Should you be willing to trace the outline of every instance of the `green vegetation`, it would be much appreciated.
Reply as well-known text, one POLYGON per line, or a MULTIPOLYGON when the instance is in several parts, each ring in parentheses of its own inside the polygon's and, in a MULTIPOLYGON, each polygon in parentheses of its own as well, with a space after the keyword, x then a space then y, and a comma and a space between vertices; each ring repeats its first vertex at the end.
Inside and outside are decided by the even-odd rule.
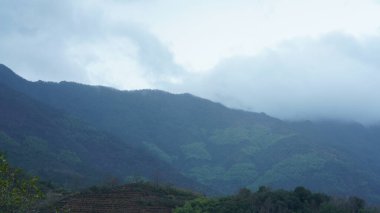
POLYGON ((125 185, 111 186, 92 187, 85 191, 71 195, 49 207, 51 209, 55 209, 62 211, 70 209, 75 212, 79 209, 91 209, 92 211, 115 212, 157 212, 161 210, 163 212, 186 213, 253 213, 268 212, 291 213, 345 213, 349 212, 356 213, 375 213, 380 212, 379 209, 367 207, 365 201, 357 197, 348 197, 344 199, 330 196, 322 193, 314 193, 307 189, 300 186, 291 191, 283 190, 272 190, 268 187, 260 186, 256 193, 246 188, 241 188, 237 194, 221 197, 208 197, 185 190, 179 189, 168 185, 154 184, 150 182, 142 181, 125 185))
POLYGON ((8 154, 10 162, 32 174, 38 175, 44 180, 49 180, 67 187, 84 187, 100 183, 109 177, 125 180, 135 176, 141 176, 148 180, 170 183, 210 194, 230 194, 243 187, 254 189, 261 185, 287 189, 302 185, 311 189, 340 196, 355 195, 365 198, 370 203, 380 203, 380 159, 379 150, 380 126, 365 127, 354 123, 322 122, 293 122, 281 121, 263 114, 230 109, 216 103, 187 94, 176 95, 156 90, 120 91, 110 88, 90 86, 73 83, 29 82, 21 78, 4 66, 0 66, 0 149, 8 154))
MULTIPOLYGON (((249 144, 249 148, 252 150, 258 151, 272 145, 273 144, 282 140, 281 139, 294 135, 292 134, 287 134, 283 135, 279 133, 274 132, 270 129, 257 124, 252 127, 247 127, 241 126, 223 129, 219 129, 215 130, 213 134, 210 136, 210 140, 212 143, 223 144, 233 144, 237 145, 243 143, 249 144)), ((251 152, 248 154, 253 154, 256 152, 251 152)))
POLYGON ((0 131, 0 142, 4 143, 5 144, 14 145, 18 146, 16 145, 20 145, 16 142, 4 132, 2 131, 0 131))
POLYGON ((314 171, 319 171, 324 168, 324 164, 328 162, 333 160, 327 158, 327 156, 320 156, 316 153, 307 153, 295 155, 276 164, 269 170, 267 171, 256 180, 253 186, 254 187, 262 185, 266 185, 272 183, 283 180, 292 179, 296 179, 304 174, 311 173, 314 171))
POLYGON ((156 196, 157 199, 149 201, 142 199, 138 202, 144 206, 164 206, 173 209, 179 206, 183 206, 186 202, 195 199, 198 195, 190 191, 176 188, 172 186, 166 185, 155 184, 148 182, 143 182, 145 183, 130 184, 129 187, 134 187, 142 192, 151 196, 156 196))
POLYGON ((159 158, 159 159, 169 163, 172 163, 172 158, 166 153, 158 147, 153 143, 151 143, 143 142, 143 144, 148 151, 149 152, 153 155, 159 158))
POLYGON ((0 154, 0 212, 28 212, 35 208, 37 202, 44 198, 44 194, 40 188, 39 183, 39 179, 36 177, 29 177, 23 174, 21 170, 16 168, 12 168, 8 163, 4 155, 0 154))
MULTIPOLYGON (((25 95, 8 88, 0 83, 0 151, 6 153, 11 163, 31 174, 40 176, 42 180, 50 181, 54 184, 73 189, 85 188, 102 182, 111 176, 123 180, 135 174, 151 179, 155 178, 157 171, 162 171, 158 178, 164 182, 171 182, 189 188, 199 188, 204 187, 186 178, 161 159, 169 157, 158 149, 154 150, 162 155, 152 154, 151 150, 128 143, 108 133, 99 130, 85 122, 68 115, 51 107, 45 105, 25 95)), ((151 144, 152 150, 156 144, 151 144)))
POLYGON ((88 190, 70 195, 65 198, 46 208, 45 212, 50 212, 57 210, 60 212, 70 211, 75 212, 144 212, 148 213, 163 212, 172 212, 172 209, 182 206, 188 201, 193 200, 200 196, 190 191, 172 187, 168 185, 154 184, 150 182, 140 181, 141 182, 123 185, 92 187, 88 190))
POLYGON ((325 213, 368 212, 380 212, 375 209, 366 208, 364 200, 356 197, 351 197, 347 199, 338 199, 319 193, 313 193, 303 187, 298 187, 291 191, 279 190, 273 191, 266 187, 260 187, 258 191, 253 193, 248 189, 241 189, 237 195, 219 198, 214 198, 200 197, 191 201, 186 202, 184 206, 175 209, 173 213, 212 213, 216 212, 221 213, 257 213, 261 212, 304 213, 314 212, 325 213))
POLYGON ((186 159, 192 159, 207 160, 211 160, 211 156, 207 150, 204 143, 190 143, 192 144, 188 144, 181 146, 182 153, 184 154, 186 159))

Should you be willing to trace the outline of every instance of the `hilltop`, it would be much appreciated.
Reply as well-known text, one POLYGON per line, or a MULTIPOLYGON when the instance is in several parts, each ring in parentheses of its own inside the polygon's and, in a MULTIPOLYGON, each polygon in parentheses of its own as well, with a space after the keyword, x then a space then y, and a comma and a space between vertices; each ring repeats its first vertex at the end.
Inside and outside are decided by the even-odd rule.
MULTIPOLYGON (((0 148, 7 153, 12 162, 47 179, 57 170, 83 178, 83 182, 100 183, 103 177, 116 177, 122 181, 136 174, 152 180, 157 179, 210 194, 229 194, 244 186, 254 190, 263 185, 279 188, 291 189, 299 185, 321 192, 344 196, 349 195, 358 195, 373 203, 380 203, 380 157, 378 153, 380 146, 380 126, 366 127, 356 123, 347 123, 331 121, 319 122, 295 122, 283 121, 264 114, 231 109, 219 104, 188 94, 171 94, 167 92, 155 90, 121 91, 107 87, 91 86, 70 82, 30 82, 18 76, 7 67, 0 66, 0 83, 3 89, 1 106, 1 129, 3 136, 0 142, 0 148), (20 145, 9 145, 8 138, 20 145), (44 165, 51 162, 50 170, 46 170, 44 165), (27 126, 16 126, 26 122, 27 126), (32 147, 33 151, 27 150, 33 143, 32 147)), ((75 181, 65 176, 56 175, 56 182, 68 185, 76 185, 75 181)))

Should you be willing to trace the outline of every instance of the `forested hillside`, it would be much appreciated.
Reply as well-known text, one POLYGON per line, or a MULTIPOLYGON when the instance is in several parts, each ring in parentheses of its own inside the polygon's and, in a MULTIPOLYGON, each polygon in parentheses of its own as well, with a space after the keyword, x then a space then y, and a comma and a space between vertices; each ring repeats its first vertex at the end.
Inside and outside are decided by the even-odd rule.
POLYGON ((95 184, 103 183, 113 180, 124 182, 135 177, 158 178, 163 182, 168 182, 196 190, 200 190, 201 185, 180 174, 168 164, 160 160, 145 150, 131 145, 103 131, 98 130, 92 126, 60 111, 54 109, 0 84, 0 151, 6 154, 12 164, 22 168, 34 175, 41 176, 43 180, 52 182, 59 185, 70 188, 83 188, 95 184))
MULTIPOLYGON (((322 122, 286 122, 261 114, 226 108, 220 104, 186 94, 176 95, 157 90, 120 91, 110 88, 85 85, 67 82, 56 83, 46 82, 30 82, 21 78, 4 66, 0 68, 0 82, 15 90, 25 99, 42 104, 36 108, 51 107, 58 109, 49 114, 42 110, 44 116, 51 117, 57 112, 62 113, 80 123, 80 129, 90 129, 95 132, 85 133, 69 132, 57 133, 52 130, 45 137, 34 135, 48 142, 54 137, 56 141, 60 141, 54 150, 54 157, 45 157, 58 161, 57 157, 62 150, 68 150, 75 153, 98 153, 80 160, 111 176, 134 170, 145 176, 151 176, 154 170, 158 176, 172 176, 167 173, 172 170, 158 169, 154 163, 159 162, 163 165, 170 166, 183 175, 225 194, 233 192, 242 187, 255 189, 261 185, 269 185, 275 188, 293 188, 299 185, 303 185, 314 190, 339 195, 358 195, 374 202, 380 203, 380 171, 378 150, 380 145, 380 127, 365 127, 356 123, 322 122), (110 162, 101 166, 92 162, 100 158, 110 162), (105 137, 108 143, 82 144, 89 140, 96 141, 103 141, 105 137), (80 135, 74 140, 70 138, 80 135)), ((22 162, 26 160, 17 155, 18 149, 7 145, 10 158, 22 162)), ((8 128, 4 132, 17 141, 24 141, 27 135, 17 138, 17 132, 12 134, 9 127, 1 127, 8 128)), ((80 164, 70 162, 61 166, 75 170, 80 164)), ((24 105, 16 102, 15 106, 24 105)), ((48 128, 50 124, 40 128, 48 128)), ((27 142, 21 147, 27 147, 27 142)), ((39 114, 33 111, 32 115, 39 114)), ((4 106, 10 106, 4 102, 4 106)))
POLYGON ((60 212, 85 213, 122 212, 169 213, 173 212, 178 213, 211 212, 225 213, 236 212, 310 212, 331 213, 348 212, 375 213, 380 211, 376 208, 368 208, 364 200, 354 196, 343 198, 333 197, 323 193, 314 193, 303 187, 296 187, 293 191, 281 190, 273 190, 262 185, 256 193, 246 188, 241 188, 237 194, 221 197, 207 197, 200 194, 166 185, 138 180, 133 183, 120 185, 115 183, 110 185, 95 186, 85 189, 80 192, 69 192, 64 189, 58 189, 48 183, 40 182, 38 177, 32 177, 21 170, 10 165, 4 156, 0 154, 0 212, 60 212))

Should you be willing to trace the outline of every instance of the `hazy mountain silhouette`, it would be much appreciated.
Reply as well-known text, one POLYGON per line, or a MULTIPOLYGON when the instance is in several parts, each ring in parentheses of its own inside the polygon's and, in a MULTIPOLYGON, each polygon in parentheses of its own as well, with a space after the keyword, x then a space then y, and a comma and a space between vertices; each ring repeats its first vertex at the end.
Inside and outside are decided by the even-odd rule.
MULTIPOLYGON (((86 169, 96 169, 104 174, 119 176, 126 176, 132 171, 138 171, 143 175, 152 177, 152 173, 178 175, 177 182, 188 180, 180 178, 179 173, 218 191, 225 193, 233 192, 244 186, 255 188, 261 185, 269 185, 273 187, 292 188, 299 185, 303 185, 314 190, 343 195, 358 195, 374 202, 380 202, 380 158, 378 154, 380 133, 380 127, 365 127, 359 124, 335 122, 286 122, 262 114, 231 109, 210 101, 187 94, 176 95, 156 90, 122 91, 106 87, 90 86, 68 82, 55 83, 49 82, 29 82, 16 75, 5 66, 0 66, 0 83, 6 85, 3 93, 29 103, 16 102, 12 103, 13 107, 7 111, 2 110, 1 114, 9 114, 9 110, 16 110, 19 105, 26 106, 18 111, 32 115, 38 115, 52 121, 72 118, 79 123, 79 130, 62 131, 57 127, 48 132, 51 136, 45 137, 43 132, 28 130, 32 133, 25 134, 26 127, 19 129, 7 126, 12 119, 2 122, 1 130, 17 141, 29 135, 44 139, 48 143, 57 143, 56 152, 67 149, 79 156, 84 143, 88 144, 87 153, 92 153, 93 158, 89 158, 82 167, 86 169), (87 137, 92 137, 101 142, 89 145, 87 137), (101 167, 91 161, 100 161, 108 161, 101 167), (84 127, 92 132, 80 133, 84 127), (160 163, 165 169, 158 169, 156 163, 160 163), (13 135, 18 134, 24 135, 20 139, 13 135), (55 137, 63 139, 56 142, 55 137), (59 114, 59 119, 52 115, 59 114), (174 168, 178 173, 169 169, 174 168), (75 139, 70 139, 78 134, 75 139)), ((11 148, 1 141, 1 148, 7 150, 10 158, 26 167, 25 163, 30 156, 20 156, 17 148, 11 148)), ((8 99, 3 100, 2 107, 11 106, 8 99)), ((74 165, 61 162, 64 167, 75 169, 74 165)), ((35 124, 39 124, 40 117, 35 117, 35 124)), ((45 159, 51 158, 48 151, 45 159)), ((15 120, 15 125, 23 120, 15 120)), ((40 129, 52 126, 47 124, 40 129)), ((27 146, 28 142, 23 142, 23 146, 27 146)))

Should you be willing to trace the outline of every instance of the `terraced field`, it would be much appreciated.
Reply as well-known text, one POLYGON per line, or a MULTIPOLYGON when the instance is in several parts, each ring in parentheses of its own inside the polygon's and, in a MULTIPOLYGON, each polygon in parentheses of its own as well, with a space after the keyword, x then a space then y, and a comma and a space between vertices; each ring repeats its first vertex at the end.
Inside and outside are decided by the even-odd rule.
POLYGON ((102 213, 106 212, 121 213, 127 212, 128 213, 170 213, 175 207, 183 205, 185 201, 194 199, 196 195, 189 192, 162 186, 157 186, 141 183, 143 184, 130 184, 110 189, 99 189, 101 188, 94 189, 81 193, 70 196, 58 202, 55 207, 57 209, 64 212, 77 213, 85 213, 89 212, 94 213, 102 213))

